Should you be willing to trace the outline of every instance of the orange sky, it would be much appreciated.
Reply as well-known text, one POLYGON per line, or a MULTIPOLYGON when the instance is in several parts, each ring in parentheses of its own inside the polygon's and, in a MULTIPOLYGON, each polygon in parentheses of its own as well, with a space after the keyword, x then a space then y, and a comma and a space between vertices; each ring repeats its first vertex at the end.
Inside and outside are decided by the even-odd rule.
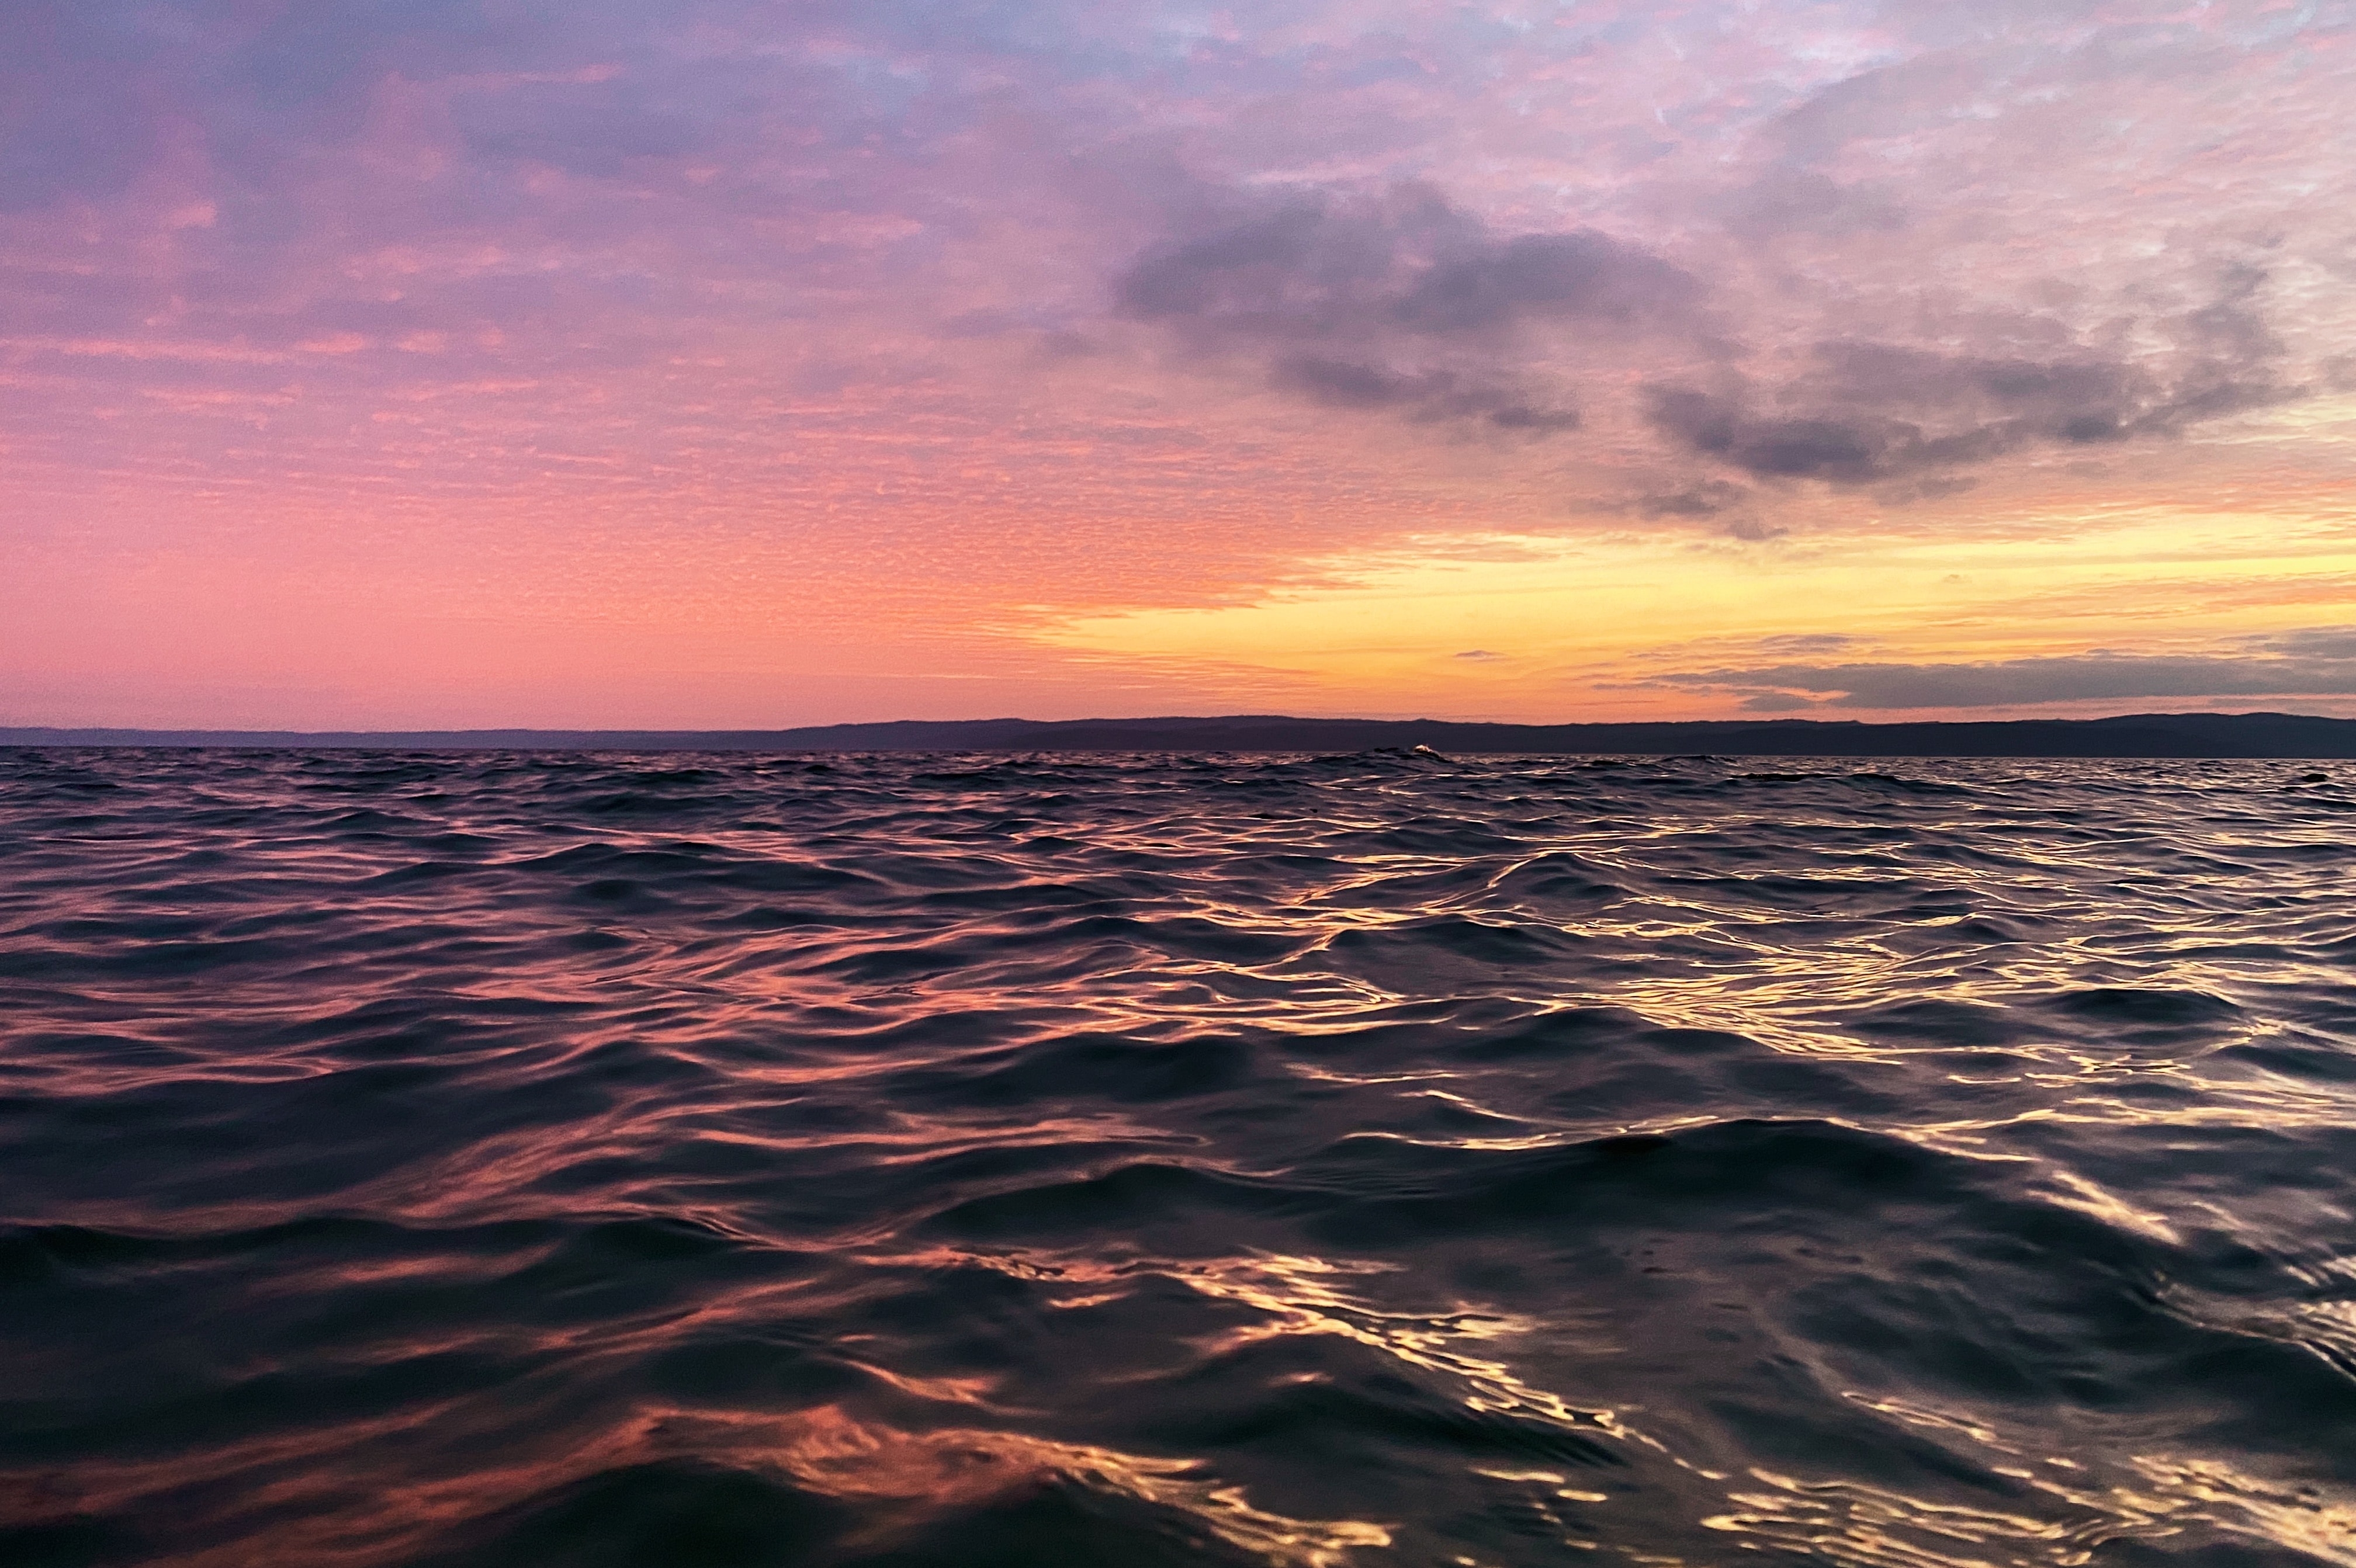
POLYGON ((750 727, 867 719, 1268 710, 1550 720, 1767 713, 1861 717, 2268 708, 2356 713, 2356 37, 2329 12, 2270 5, 639 5, 161 4, 104 14, 40 0, 28 50, 0 71, 0 724, 289 727, 750 727))

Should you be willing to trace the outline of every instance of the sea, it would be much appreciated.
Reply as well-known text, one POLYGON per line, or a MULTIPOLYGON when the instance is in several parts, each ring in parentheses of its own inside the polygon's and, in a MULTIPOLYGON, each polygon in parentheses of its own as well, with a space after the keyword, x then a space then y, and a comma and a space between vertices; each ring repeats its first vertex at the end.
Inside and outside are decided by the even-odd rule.
POLYGON ((0 752, 0 1565, 225 1568, 1341 1568, 1823 1562, 1865 1568, 2240 1568, 2356 1561, 2356 777, 2342 763, 1535 757, 12 750, 0 752))

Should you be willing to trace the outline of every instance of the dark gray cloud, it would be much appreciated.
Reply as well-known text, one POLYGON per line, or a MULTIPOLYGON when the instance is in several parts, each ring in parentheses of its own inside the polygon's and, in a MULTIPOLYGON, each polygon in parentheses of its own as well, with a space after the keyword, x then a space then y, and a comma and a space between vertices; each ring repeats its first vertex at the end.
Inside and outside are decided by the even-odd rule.
MULTIPOLYGON (((2219 272, 2206 304, 2073 335, 2055 318, 1978 319, 1939 334, 1952 347, 1840 336, 1819 342, 1796 373, 1772 377, 1737 368, 1753 351, 1729 335, 1711 284, 1654 251, 1593 229, 1503 235, 1429 187, 1407 187, 1372 197, 1307 191, 1273 198, 1215 192, 1114 280, 1118 313, 1163 329, 1201 357, 1247 366, 1264 386, 1328 407, 1388 411, 1417 421, 1552 434, 1580 423, 1570 396, 1547 385, 1639 348, 1707 368, 1697 385, 1665 380, 1644 392, 1641 411, 1675 450, 1755 480, 1879 486, 1893 503, 1952 492, 1961 472, 2030 446, 2090 447, 2158 436, 2298 394, 2283 378, 2284 349, 2257 306, 2266 272, 2244 263, 2219 272)), ((1756 236, 1801 229, 1835 235, 1903 228, 1906 215, 1892 196, 1787 163, 1737 194, 1729 227, 1756 236)), ((1723 477, 1698 481, 1635 503, 1646 517, 1701 518, 1744 511, 1758 497, 1723 477)))
POLYGON ((1678 518, 1703 519, 1719 517, 1745 506, 1752 497, 1752 492, 1744 486, 1721 480, 1708 480, 1676 491, 1644 496, 1635 505, 1636 512, 1649 519, 1678 518))
POLYGON ((2008 707, 2074 701, 2356 696, 2356 629, 2325 628, 2270 639, 2285 652, 2174 656, 2106 653, 1974 663, 1854 662, 1833 665, 1787 663, 1680 672, 1655 677, 1657 684, 1740 695, 1751 711, 1787 711, 1808 708, 1873 709, 2008 707))
POLYGON ((1882 482, 1979 464, 2031 444, 2091 446, 2181 432, 2189 426, 2297 395, 2276 373, 2279 346, 2246 302, 2260 279, 2237 273, 2216 303, 2168 322, 2177 350, 2143 363, 2087 352, 2045 358, 1949 354, 1875 342, 1831 341, 1816 346, 1813 368, 1782 387, 1762 389, 1741 385, 1712 391, 1670 385, 1653 389, 1648 413, 1654 426, 1681 448, 1758 478, 1853 485, 1882 482))
POLYGON ((1422 270, 1392 309, 1398 323, 1412 332, 1450 335, 1487 332, 1536 317, 1623 325, 1684 318, 1698 304, 1702 288, 1693 276, 1644 250, 1590 229, 1563 233, 1518 235, 1500 240, 1478 239, 1447 250, 1422 270))
POLYGON ((1396 410, 1419 421, 1475 421, 1500 431, 1545 434, 1578 427, 1580 419, 1575 408, 1547 403, 1507 382, 1478 379, 1447 369, 1405 374, 1357 360, 1305 354, 1283 356, 1270 366, 1269 384, 1329 407, 1396 410))
POLYGON ((2338 625, 2303 629, 2249 639, 2249 645, 2285 655, 2329 659, 2356 659, 2356 625, 2338 625))
POLYGON ((1815 417, 1782 418, 1754 416, 1738 399, 1685 389, 1660 389, 1653 394, 1650 415, 1657 429, 1692 451, 1763 478, 1816 478, 1854 483, 1882 477, 1892 471, 1892 454, 1921 448, 1922 432, 1901 421, 1884 419, 1815 417))
POLYGON ((1118 281, 1115 291, 1124 315, 1217 339, 1318 341, 1369 334, 1443 339, 1488 335, 1535 319, 1623 325, 1687 318, 1701 304, 1700 281, 1650 251, 1594 230, 1498 236, 1433 192, 1410 188, 1364 203, 1310 194, 1164 243, 1137 261, 1118 281))
POLYGON ((1254 360, 1270 387, 1327 406, 1396 411, 1413 418, 1541 434, 1575 428, 1580 418, 1566 398, 1533 389, 1526 332, 1537 324, 1566 325, 1604 334, 1691 326, 1702 308, 1704 287, 1692 274, 1644 249, 1592 229, 1499 236, 1429 189, 1406 188, 1369 201, 1306 193, 1271 206, 1205 217, 1132 263, 1114 284, 1119 314, 1168 330, 1198 352, 1254 360))

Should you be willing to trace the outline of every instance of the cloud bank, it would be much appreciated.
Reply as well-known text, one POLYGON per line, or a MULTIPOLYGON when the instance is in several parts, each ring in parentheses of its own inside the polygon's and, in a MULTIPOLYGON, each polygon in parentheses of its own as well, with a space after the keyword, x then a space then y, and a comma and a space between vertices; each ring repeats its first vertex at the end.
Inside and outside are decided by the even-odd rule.
POLYGON ((1848 662, 1828 665, 1783 663, 1669 673, 1656 677, 1663 686, 1739 697, 1745 711, 1794 712, 1816 709, 1902 710, 2033 707, 2047 704, 2176 699, 2279 699, 2356 696, 2356 627, 2319 627, 2255 640, 2244 650, 2211 654, 2145 655, 2104 652, 1982 662, 1848 662))

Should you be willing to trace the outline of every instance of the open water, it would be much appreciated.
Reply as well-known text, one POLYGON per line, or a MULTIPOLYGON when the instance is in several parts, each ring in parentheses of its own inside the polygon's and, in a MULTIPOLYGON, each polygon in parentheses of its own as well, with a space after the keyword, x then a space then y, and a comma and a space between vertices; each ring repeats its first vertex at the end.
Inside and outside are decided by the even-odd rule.
POLYGON ((1124 1568, 1825 1562, 1872 1568, 2356 1563, 2356 795, 2347 763, 1156 757, 811 756, 0 752, 0 1563, 466 1568, 1124 1568))

